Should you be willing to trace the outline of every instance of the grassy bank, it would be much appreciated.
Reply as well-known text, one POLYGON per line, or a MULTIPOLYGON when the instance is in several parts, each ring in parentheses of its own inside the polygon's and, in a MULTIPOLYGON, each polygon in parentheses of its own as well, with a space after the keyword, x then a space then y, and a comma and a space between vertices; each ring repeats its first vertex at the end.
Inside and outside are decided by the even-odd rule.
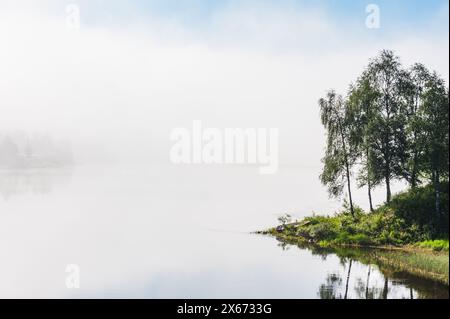
POLYGON ((260 233, 276 236, 279 240, 290 243, 302 244, 325 248, 353 247, 378 248, 370 257, 379 264, 384 264, 394 269, 448 284, 449 264, 448 215, 448 183, 445 188, 447 192, 443 194, 442 205, 444 213, 439 216, 435 216, 433 209, 434 196, 430 187, 424 187, 396 195, 390 204, 381 206, 373 212, 367 213, 358 208, 354 217, 344 207, 343 211, 332 216, 311 216, 295 222, 291 222, 288 215, 280 218, 281 225, 260 233))
POLYGON ((281 242, 287 244, 296 245, 302 248, 308 248, 315 251, 333 253, 341 257, 352 258, 367 264, 377 264, 383 272, 394 273, 403 273, 449 285, 449 262, 448 241, 437 241, 429 242, 398 246, 384 245, 373 246, 357 244, 335 244, 323 241, 316 243, 306 240, 302 237, 287 235, 284 233, 280 233, 276 232, 264 232, 264 233, 273 235, 281 242), (444 242, 447 248, 441 248, 444 242))
MULTIPOLYGON (((351 245, 346 245, 322 246, 310 243, 299 237, 293 237, 277 234, 276 237, 283 245, 292 245, 297 246, 302 249, 309 249, 313 254, 323 256, 329 254, 334 254, 343 260, 356 260, 366 265, 376 264, 385 277, 401 279, 408 279, 414 289, 414 284, 423 280, 431 280, 445 286, 449 286, 449 256, 447 251, 436 251, 430 248, 422 248, 415 245, 399 246, 389 246, 367 247, 351 245)), ((421 285, 420 289, 425 295, 421 298, 428 298, 434 294, 433 289, 434 285, 421 285), (430 291, 425 291, 430 288, 430 291)))

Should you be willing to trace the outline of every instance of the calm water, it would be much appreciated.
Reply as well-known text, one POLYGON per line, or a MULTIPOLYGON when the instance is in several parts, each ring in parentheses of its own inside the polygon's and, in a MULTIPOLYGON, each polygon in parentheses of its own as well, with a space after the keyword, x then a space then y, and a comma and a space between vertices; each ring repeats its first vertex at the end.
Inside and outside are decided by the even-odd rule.
MULTIPOLYGON (((272 226, 280 213, 289 212, 299 217, 315 212, 332 212, 339 208, 339 203, 328 200, 326 193, 317 180, 317 167, 283 168, 274 176, 259 176, 256 168, 238 167, 134 166, 80 167, 65 169, 14 171, 0 170, 0 297, 41 297, 45 298, 94 297, 149 298, 391 298, 448 297, 448 288, 399 274, 384 275, 376 265, 366 265, 354 260, 332 254, 318 253, 292 246, 284 246, 272 238, 248 234, 252 231, 272 226), (80 289, 68 289, 65 284, 67 264, 77 264, 80 270, 80 289)), ((355 197, 363 202, 363 192, 355 197)))

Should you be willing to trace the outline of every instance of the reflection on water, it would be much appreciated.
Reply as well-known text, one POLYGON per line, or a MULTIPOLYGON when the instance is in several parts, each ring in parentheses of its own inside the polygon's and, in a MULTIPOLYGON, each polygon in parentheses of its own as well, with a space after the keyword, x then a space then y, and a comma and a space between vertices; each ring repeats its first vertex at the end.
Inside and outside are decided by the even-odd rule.
POLYGON ((235 167, 229 168, 120 165, 105 166, 77 166, 72 170, 58 169, 0 170, 0 298, 68 298, 72 297, 157 298, 427 298, 448 297, 448 290, 441 285, 419 280, 375 265, 360 252, 299 249, 295 246, 277 242, 273 238, 250 234, 253 230, 269 228, 276 221, 277 213, 301 208, 301 214, 309 215, 312 207, 324 212, 334 211, 319 181, 311 187, 311 181, 317 181, 317 173, 303 168, 280 169, 278 174, 271 176, 260 176, 251 168, 235 167), (81 276, 79 289, 69 289, 65 286, 67 264, 79 264, 81 276))
MULTIPOLYGON (((364 249, 353 249, 349 248, 329 249, 301 245, 297 244, 298 249, 310 251, 312 255, 319 255, 325 263, 328 256, 338 256, 341 267, 339 271, 328 273, 324 282, 319 286, 318 297, 322 299, 427 299, 433 298, 449 299, 449 291, 447 286, 439 283, 414 276, 383 265, 377 265, 372 258, 372 254, 376 250, 364 249)), ((285 250, 291 245, 280 241, 278 245, 285 250)))
POLYGON ((49 194, 55 189, 66 185, 70 180, 72 172, 70 168, 65 169, 16 169, 12 170, 8 169, 0 169, 0 199, 9 200, 16 196, 30 194, 49 194))
MULTIPOLYGON (((349 299, 349 293, 350 295, 349 289, 353 288, 354 292, 354 297, 360 299, 388 299, 389 291, 389 278, 385 275, 384 284, 380 287, 375 286, 379 283, 374 283, 369 280, 373 265, 367 265, 367 275, 366 279, 359 277, 353 278, 353 287, 350 287, 350 279, 352 276, 351 268, 354 261, 351 259, 346 263, 347 271, 345 282, 340 274, 334 273, 327 275, 325 284, 320 285, 319 290, 319 297, 322 299, 349 299)), ((391 296, 394 298, 406 298, 408 291, 402 289, 402 290, 400 295, 391 296)), ((410 299, 414 299, 414 293, 412 288, 409 288, 409 295, 410 299)))

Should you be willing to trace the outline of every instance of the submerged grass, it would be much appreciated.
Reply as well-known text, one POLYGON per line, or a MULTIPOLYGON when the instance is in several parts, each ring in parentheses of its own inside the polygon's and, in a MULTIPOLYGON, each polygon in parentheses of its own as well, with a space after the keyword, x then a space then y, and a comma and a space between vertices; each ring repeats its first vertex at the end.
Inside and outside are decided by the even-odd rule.
POLYGON ((428 247, 423 248, 418 245, 390 246, 368 246, 357 244, 333 244, 328 241, 314 242, 309 241, 297 236, 288 236, 284 234, 272 233, 281 243, 296 245, 302 248, 307 248, 316 252, 321 252, 334 253, 340 257, 351 258, 367 264, 376 264, 383 270, 389 273, 405 273, 413 276, 438 282, 442 284, 449 285, 449 256, 448 251, 440 250, 434 250, 428 247))
POLYGON ((373 254, 373 258, 381 265, 388 266, 396 270, 406 272, 421 277, 434 280, 449 285, 449 258, 448 254, 432 254, 425 252, 416 252, 387 250, 383 250, 373 254))

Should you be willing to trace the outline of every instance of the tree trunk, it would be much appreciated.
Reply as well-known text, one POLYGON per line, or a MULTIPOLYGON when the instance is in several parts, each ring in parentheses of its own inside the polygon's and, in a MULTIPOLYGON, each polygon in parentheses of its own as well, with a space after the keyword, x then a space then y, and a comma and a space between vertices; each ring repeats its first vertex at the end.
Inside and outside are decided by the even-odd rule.
POLYGON ((372 200, 371 189, 371 184, 369 179, 368 182, 368 193, 369 201, 370 211, 372 212, 374 211, 373 206, 372 200))
POLYGON ((343 149, 345 156, 345 162, 346 172, 347 182, 348 192, 350 207, 351 214, 353 218, 355 217, 354 212, 351 189, 350 173, 350 169, 348 160, 348 156, 345 137, 342 126, 342 125, 339 121, 339 126, 341 137, 343 149))
POLYGON ((390 151, 388 146, 386 146, 386 152, 384 156, 385 163, 384 164, 384 175, 386 186, 386 203, 390 203, 391 199, 391 195, 390 180, 391 176, 390 151))
POLYGON ((390 181, 390 177, 388 176, 385 177, 386 187, 386 202, 389 203, 390 203, 391 199, 391 194, 390 181))
POLYGON ((366 148, 366 152, 367 168, 367 180, 368 192, 370 211, 372 212, 374 211, 373 207, 371 190, 372 186, 371 183, 370 174, 371 170, 370 163, 370 155, 369 150, 370 149, 366 148))
MULTIPOLYGON (((417 140, 416 132, 414 130, 413 135, 413 145, 414 143, 413 150, 413 160, 410 179, 410 185, 413 189, 417 187, 417 179, 418 171, 417 173, 418 159, 417 140)), ((416 113, 416 111, 413 112, 416 113)))
POLYGON ((415 152, 413 162, 413 168, 412 168, 410 185, 413 189, 417 187, 417 155, 415 152))
POLYGON ((435 199, 435 205, 436 215, 439 216, 440 214, 440 181, 439 172, 436 170, 434 174, 434 181, 435 199))
POLYGON ((352 197, 351 188, 350 175, 350 171, 348 162, 346 159, 346 165, 347 183, 348 191, 350 207, 351 214, 353 218, 355 217, 353 204, 352 197))

